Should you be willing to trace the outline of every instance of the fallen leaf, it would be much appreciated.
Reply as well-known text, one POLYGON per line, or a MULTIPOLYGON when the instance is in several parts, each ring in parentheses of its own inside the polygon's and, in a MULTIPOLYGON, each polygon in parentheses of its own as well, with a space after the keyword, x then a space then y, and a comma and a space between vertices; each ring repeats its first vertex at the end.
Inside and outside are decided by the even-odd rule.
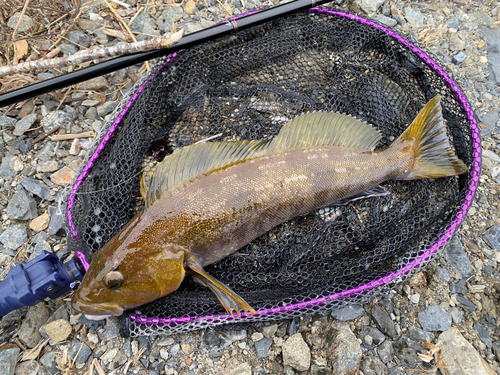
POLYGON ((19 40, 14 43, 15 52, 14 59, 15 64, 17 64, 19 60, 21 60, 28 52, 29 46, 26 40, 19 40))

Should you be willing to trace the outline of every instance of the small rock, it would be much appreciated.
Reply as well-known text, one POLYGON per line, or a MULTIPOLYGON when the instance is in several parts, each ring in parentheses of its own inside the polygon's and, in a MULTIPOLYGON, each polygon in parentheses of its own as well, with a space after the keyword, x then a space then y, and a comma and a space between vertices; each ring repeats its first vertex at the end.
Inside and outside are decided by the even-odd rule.
POLYGON ((216 335, 214 331, 209 329, 209 330, 204 331, 203 335, 202 336, 203 340, 208 347, 211 348, 217 348, 221 346, 221 342, 220 338, 216 335))
POLYGON ((237 331, 226 331, 222 332, 221 336, 228 344, 229 345, 237 341, 243 340, 247 337, 247 333, 246 330, 239 330, 237 331))
POLYGON ((262 334, 263 332, 264 337, 271 338, 273 337, 276 332, 278 328, 278 324, 274 324, 269 326, 263 327, 261 329, 262 334))
POLYGON ((6 116, 0 116, 0 128, 8 128, 15 127, 16 123, 17 122, 15 118, 10 117, 6 116))
POLYGON ((386 375, 388 374, 388 370, 384 363, 377 357, 373 356, 369 356, 365 358, 365 359, 361 364, 360 369, 363 373, 365 375, 386 375))
POLYGON ((492 348, 492 339, 489 333, 484 327, 484 326, 477 322, 475 323, 474 324, 474 329, 478 334, 480 338, 488 348, 492 348))
POLYGON ((13 375, 15 370, 17 361, 20 353, 20 348, 10 348, 12 349, 7 349, 0 352, 0 374, 13 375))
POLYGON ((49 375, 55 375, 59 373, 60 375, 60 372, 58 368, 57 369, 56 354, 55 352, 48 352, 43 355, 40 359, 40 363, 44 366, 49 375))
POLYGON ((299 328, 302 321, 300 317, 296 317, 292 319, 288 328, 289 330, 289 336, 291 336, 297 333, 299 328))
POLYGON ((4 329, 10 327, 14 326, 17 326, 17 322, 18 324, 24 316, 24 313, 20 310, 14 310, 2 317, 0 321, 0 330, 6 330, 4 329))
POLYGON ((37 172, 42 173, 56 172, 59 168, 59 163, 58 165, 57 161, 54 161, 50 160, 52 161, 47 161, 40 163, 37 167, 37 172))
POLYGON ((457 274, 462 278, 467 278, 473 275, 474 273, 472 266, 463 248, 460 238, 456 235, 445 248, 444 255, 448 262, 452 267, 457 274))
POLYGON ((392 338, 396 338, 397 334, 395 327, 395 323, 391 319, 378 305, 374 305, 372 309, 371 314, 378 328, 384 333, 392 338))
POLYGON ((420 294, 418 293, 414 293, 416 294, 412 294, 409 299, 411 303, 416 304, 418 304, 420 300, 420 294))
POLYGON ((79 140, 75 138, 72 142, 71 145, 69 152, 70 155, 77 155, 80 153, 81 147, 79 140))
MULTIPOLYGON (((37 361, 33 360, 28 360, 30 361, 21 362, 17 364, 14 375, 35 375, 39 374, 39 370, 40 366, 37 361)), ((1 370, 1 364, 0 367, 0 373, 4 374, 1 370)))
POLYGON ((44 131, 48 132, 57 126, 64 128, 69 121, 68 114, 62 110, 58 110, 54 112, 48 112, 44 117, 41 122, 42 122, 44 131))
POLYGON ((48 208, 48 213, 50 217, 50 221, 47 233, 50 235, 55 235, 63 231, 63 226, 65 221, 65 217, 63 213, 59 211, 56 207, 50 206, 48 208))
POLYGON ((331 313, 332 317, 340 321, 346 321, 353 320, 364 314, 365 312, 364 308, 361 306, 356 304, 352 304, 341 308, 334 309, 331 313))
POLYGON ((377 352, 382 361, 387 364, 389 362, 393 360, 394 354, 394 349, 391 342, 387 340, 377 347, 377 352))
POLYGON ((268 354, 268 352, 273 342, 273 338, 264 338, 260 340, 255 342, 255 347, 257 358, 261 359, 266 358, 267 358, 268 354))
POLYGON ((106 319, 106 324, 104 328, 105 330, 103 334, 102 335, 102 341, 105 342, 117 337, 120 337, 120 329, 119 318, 115 317, 110 317, 106 319))
POLYGON ((72 328, 70 324, 67 320, 59 319, 44 325, 43 327, 48 336, 53 340, 57 342, 66 340, 72 332, 72 328))
POLYGON ((374 21, 380 24, 384 25, 388 27, 393 27, 397 25, 397 21, 394 19, 383 15, 377 14, 373 14, 371 17, 374 21))
MULTIPOLYGON (((35 25, 34 21, 28 16, 29 15, 24 14, 18 27, 17 30, 18 33, 22 33, 26 31, 35 25)), ((21 12, 17 12, 9 18, 7 25, 9 27, 12 29, 15 29, 21 17, 21 12)))
POLYGON ((441 266, 437 266, 435 270, 437 277, 446 282, 449 282, 450 278, 450 276, 448 272, 445 268, 441 266))
POLYGON ((332 369, 334 374, 353 374, 357 373, 361 359, 363 353, 355 335, 354 335, 347 324, 339 322, 333 324, 328 331, 325 332, 325 339, 324 352, 326 357, 332 360, 332 369))
POLYGON ((435 306, 430 306, 426 309, 418 314, 419 323, 425 331, 444 331, 451 327, 452 319, 449 313, 445 311, 442 307, 438 305, 433 305, 435 306))
POLYGON ((435 340, 435 336, 433 333, 424 331, 424 330, 414 327, 409 327, 410 338, 413 340, 426 342, 427 341, 432 342, 435 340))
POLYGON ((450 285, 450 293, 455 294, 459 293, 460 294, 464 295, 467 293, 466 278, 461 278, 463 279, 453 281, 450 285))
POLYGON ((85 34, 78 30, 73 30, 68 32, 67 37, 69 40, 80 46, 82 46, 86 48, 90 47, 91 43, 89 39, 85 34))
POLYGON ((12 250, 16 250, 27 241, 27 231, 25 226, 17 225, 10 225, 0 236, 0 242, 7 248, 12 250))
MULTIPOLYGON (((76 89, 79 90, 100 91, 108 88, 109 87, 109 83, 108 82, 103 76, 79 83, 76 85, 76 89)), ((138 19, 140 16, 139 14, 138 19)))
POLYGON ((119 349, 118 348, 114 348, 107 351, 100 359, 106 364, 110 362, 115 358, 117 354, 119 349))
POLYGON ((191 0, 189 0, 184 6, 184 12, 188 14, 193 14, 194 10, 196 9, 196 5, 195 1, 191 0))
POLYGON ((108 101, 101 105, 102 106, 97 107, 97 112, 99 116, 103 117, 112 112, 116 108, 119 103, 119 101, 108 101))
POLYGON ((377 12, 378 8, 379 8, 384 4, 385 0, 355 0, 354 3, 356 5, 364 12, 369 15, 370 15, 377 12))
POLYGON ((466 43, 465 42, 458 34, 454 34, 450 37, 450 41, 449 48, 451 51, 458 52, 462 51, 465 47, 466 43))
POLYGON ((457 302, 464 306, 469 312, 472 312, 476 310, 477 308, 477 306, 472 302, 466 298, 459 295, 456 295, 456 298, 457 302))
POLYGON ((50 317, 46 322, 45 324, 61 319, 65 319, 63 320, 69 321, 69 315, 65 307, 65 305, 61 305, 50 317))
POLYGON ((481 136, 489 136, 495 128, 496 125, 499 120, 500 116, 498 112, 499 111, 490 111, 483 115, 480 119, 482 124, 486 126, 486 128, 482 129, 481 132, 481 136))
POLYGON ((498 251, 500 251, 500 226, 494 226, 489 230, 487 235, 485 237, 486 242, 494 249, 498 251))
POLYGON ((441 370, 446 375, 467 375, 471 374, 480 375, 488 375, 493 373, 490 367, 481 357, 474 347, 463 337, 458 329, 454 327, 451 327, 440 335, 436 344, 441 350, 441 359, 445 367, 445 368, 441 370))
POLYGON ((29 225, 30 229, 35 230, 33 231, 39 232, 46 229, 48 227, 50 220, 48 213, 44 213, 31 221, 29 225))
MULTIPOLYGON (((168 360, 169 356, 168 350, 167 350, 163 348, 161 349, 160 350, 160 354, 161 358, 165 360, 166 361, 168 360)), ((130 357, 128 354, 127 357, 130 357)))
POLYGON ((332 371, 329 368, 321 366, 314 364, 312 364, 311 367, 311 375, 332 375, 332 371))
POLYGON ((365 342, 368 349, 372 349, 374 347, 372 346, 377 346, 384 342, 386 338, 383 333, 378 330, 377 328, 369 326, 365 326, 359 335, 359 338, 365 342), (371 344, 366 341, 366 337, 370 337, 371 344))
POLYGON ((421 27, 424 25, 423 18, 423 14, 419 11, 409 7, 405 8, 405 17, 409 24, 414 27, 421 27))
POLYGON ((76 174, 73 169, 69 168, 70 167, 65 166, 50 176, 51 181, 60 186, 63 187, 72 182, 76 174))
POLYGON ((500 341, 495 341, 492 346, 493 352, 495 355, 498 361, 500 361, 500 341))
POLYGON ((13 134, 16 135, 20 136, 21 135, 26 131, 31 128, 31 127, 35 122, 37 118, 37 114, 33 113, 26 116, 17 122, 14 129, 13 134))
MULTIPOLYGON (((70 356, 72 360, 74 360, 76 365, 84 365, 87 361, 89 357, 92 354, 92 350, 84 343, 74 340, 71 344, 70 352, 70 356)), ((118 350, 117 348, 116 351, 118 350)))
POLYGON ((263 338, 263 334, 260 332, 256 332, 254 333, 253 333, 251 337, 252 341, 258 341, 262 339, 263 338))
POLYGON ((309 348, 303 339, 301 333, 296 333, 288 338, 283 345, 282 349, 283 363, 284 366, 289 366, 296 370, 301 371, 305 371, 309 369, 310 365, 310 360, 311 356, 309 348))
POLYGON ((252 375, 252 367, 247 363, 242 363, 231 370, 230 374, 233 375, 252 375))
POLYGON ((56 198, 50 194, 50 189, 43 183, 37 180, 29 178, 22 178, 21 181, 21 185, 29 192, 45 200, 52 201, 56 198))
POLYGON ((460 22, 458 18, 456 17, 454 17, 449 20, 448 20, 446 24, 448 28, 452 28, 453 29, 458 30, 460 22))
POLYGON ((164 21, 170 24, 177 22, 182 19, 183 15, 184 16, 182 8, 179 6, 170 6, 161 14, 160 18, 166 20, 164 21))
POLYGON ((18 186, 17 191, 13 196, 9 202, 6 211, 7 215, 10 219, 19 220, 29 220, 34 219, 37 215, 37 203, 33 198, 29 196, 22 186, 18 186))
POLYGON ((458 65, 464 62, 467 57, 467 55, 463 52, 459 52, 458 54, 454 55, 452 60, 454 64, 458 65))
POLYGON ((28 348, 32 348, 37 345, 41 337, 39 330, 46 322, 49 317, 49 311, 44 305, 40 304, 30 307, 28 310, 26 317, 21 325, 19 332, 19 338, 28 348))

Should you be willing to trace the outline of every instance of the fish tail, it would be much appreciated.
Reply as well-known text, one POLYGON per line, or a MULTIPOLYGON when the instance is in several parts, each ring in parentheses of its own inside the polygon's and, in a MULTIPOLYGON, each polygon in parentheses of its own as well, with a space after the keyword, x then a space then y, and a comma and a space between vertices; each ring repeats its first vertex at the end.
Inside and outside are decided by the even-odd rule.
POLYGON ((402 179, 408 179, 435 178, 458 175, 467 171, 467 167, 456 155, 453 147, 447 134, 447 130, 442 113, 442 108, 440 102, 441 97, 437 95, 426 104, 411 124, 399 138, 401 142, 413 141, 413 148, 414 159, 412 171, 402 179))

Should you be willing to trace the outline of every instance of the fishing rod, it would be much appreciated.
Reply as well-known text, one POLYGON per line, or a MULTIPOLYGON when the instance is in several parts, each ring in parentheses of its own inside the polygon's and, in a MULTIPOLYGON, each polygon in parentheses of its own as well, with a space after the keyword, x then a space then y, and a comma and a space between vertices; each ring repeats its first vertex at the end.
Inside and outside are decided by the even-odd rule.
POLYGON ((117 70, 160 57, 168 55, 180 50, 195 46, 222 36, 252 27, 278 18, 333 1, 334 0, 296 0, 291 2, 260 11, 241 17, 234 17, 220 24, 187 35, 180 39, 175 46, 151 51, 131 54, 118 57, 69 73, 37 83, 0 95, 0 108, 37 96, 113 72, 117 70))

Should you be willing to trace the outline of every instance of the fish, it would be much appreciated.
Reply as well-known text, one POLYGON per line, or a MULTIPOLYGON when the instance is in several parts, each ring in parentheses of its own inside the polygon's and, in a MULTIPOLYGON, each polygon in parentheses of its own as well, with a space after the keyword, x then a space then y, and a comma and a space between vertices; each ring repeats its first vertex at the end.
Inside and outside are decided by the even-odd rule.
POLYGON ((449 138, 440 102, 440 96, 436 96, 425 105, 405 131, 387 147, 376 149, 382 135, 376 128, 350 115, 319 111, 299 115, 283 126, 278 135, 271 140, 229 141, 190 145, 175 151, 154 167, 144 172, 140 184, 141 194, 145 202, 144 208, 95 254, 88 270, 72 299, 73 308, 92 319, 102 319, 142 305, 175 292, 187 275, 211 290, 229 315, 256 314, 256 310, 234 291, 207 273, 203 268, 230 255, 276 226, 293 218, 335 203, 389 193, 379 184, 391 180, 410 180, 456 176, 467 171, 467 167, 457 156, 449 138))

